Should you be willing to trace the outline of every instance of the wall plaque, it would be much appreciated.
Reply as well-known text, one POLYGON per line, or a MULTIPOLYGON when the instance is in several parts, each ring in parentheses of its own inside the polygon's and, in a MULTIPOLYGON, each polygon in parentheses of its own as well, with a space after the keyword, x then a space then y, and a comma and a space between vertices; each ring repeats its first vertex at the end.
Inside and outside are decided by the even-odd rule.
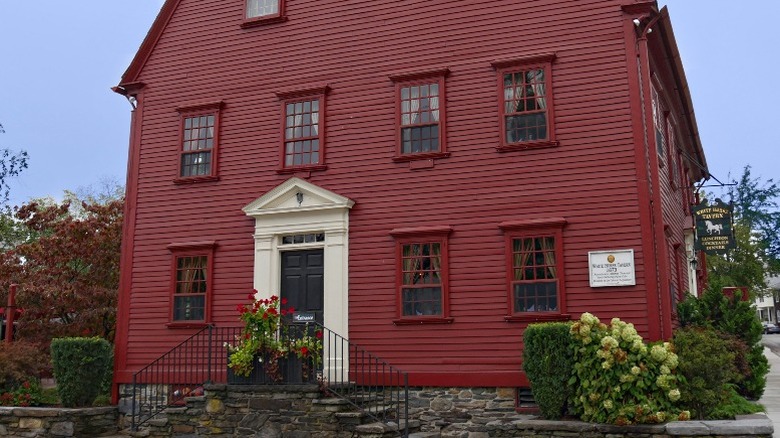
POLYGON ((636 285, 635 272, 634 253, 633 249, 622 249, 624 250, 601 251, 592 251, 588 253, 590 287, 632 286, 636 285))

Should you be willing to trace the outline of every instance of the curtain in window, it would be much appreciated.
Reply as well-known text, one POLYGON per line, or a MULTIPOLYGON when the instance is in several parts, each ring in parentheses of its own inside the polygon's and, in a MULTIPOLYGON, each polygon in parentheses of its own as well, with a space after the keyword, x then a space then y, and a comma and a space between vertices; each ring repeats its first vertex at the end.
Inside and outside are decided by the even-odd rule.
POLYGON ((441 245, 438 243, 430 243, 430 255, 431 265, 433 272, 433 279, 435 284, 441 284, 441 245))
POLYGON ((547 266, 548 274, 547 278, 552 279, 557 278, 556 265, 555 248, 554 237, 545 237, 541 239, 541 247, 543 251, 545 263, 547 266))
POLYGON ((514 266, 514 272, 513 276, 514 280, 526 280, 533 279, 533 277, 529 278, 526 274, 526 269, 529 265, 530 258, 534 250, 534 239, 530 238, 524 239, 515 239, 513 242, 513 248, 514 258, 513 262, 514 266))
POLYGON ((546 110, 546 93, 545 86, 544 69, 538 69, 536 70, 532 70, 528 72, 528 82, 532 84, 534 96, 536 96, 536 104, 538 109, 546 110))
POLYGON ((312 107, 311 116, 311 135, 315 137, 318 136, 319 128, 318 121, 319 123, 319 113, 318 109, 319 105, 319 100, 315 100, 311 102, 312 107))

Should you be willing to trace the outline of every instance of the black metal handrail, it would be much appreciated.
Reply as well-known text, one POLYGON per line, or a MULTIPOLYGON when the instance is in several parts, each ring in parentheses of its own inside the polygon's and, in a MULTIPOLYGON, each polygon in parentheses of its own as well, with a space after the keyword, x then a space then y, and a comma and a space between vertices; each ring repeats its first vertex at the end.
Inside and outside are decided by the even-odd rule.
POLYGON ((131 429, 136 429, 169 407, 182 405, 187 396, 203 395, 203 385, 207 383, 226 383, 234 385, 258 385, 317 383, 325 394, 342 398, 375 420, 387 424, 396 422, 399 435, 408 436, 408 374, 400 370, 327 328, 315 322, 300 324, 283 321, 274 338, 289 351, 282 366, 268 367, 278 356, 269 357, 267 353, 259 352, 252 373, 248 376, 239 375, 228 367, 229 346, 240 342, 243 327, 222 327, 206 326, 133 375, 131 429), (316 341, 316 347, 302 352, 298 340, 305 336, 316 341))

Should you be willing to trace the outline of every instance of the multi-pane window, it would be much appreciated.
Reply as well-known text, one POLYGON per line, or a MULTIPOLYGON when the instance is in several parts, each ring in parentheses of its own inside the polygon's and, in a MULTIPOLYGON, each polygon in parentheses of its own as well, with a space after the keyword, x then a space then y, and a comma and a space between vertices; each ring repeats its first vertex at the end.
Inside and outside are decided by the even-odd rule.
POLYGON ((178 108, 181 120, 179 149, 178 180, 214 179, 217 175, 218 143, 220 116, 222 102, 217 102, 178 108))
POLYGON ((401 154, 440 152, 440 88, 437 82, 408 85, 400 86, 401 142, 401 154))
POLYGON ((401 245, 401 298, 402 316, 441 316, 443 307, 442 284, 442 265, 443 259, 441 242, 420 242, 418 243, 406 243, 401 245))
POLYGON ((558 299, 559 295, 558 286, 559 282, 558 263, 556 256, 555 236, 550 235, 546 236, 519 237, 511 239, 511 289, 513 309, 513 313, 526 312, 559 312, 558 299))
POLYGON ((429 158, 439 158, 447 156, 446 145, 446 108, 445 79, 449 72, 448 68, 440 70, 391 76, 390 78, 395 84, 396 99, 397 147, 395 160, 402 161, 429 158))
POLYGON ((552 64, 555 54, 542 54, 511 60, 495 61, 491 64, 497 69, 498 82, 500 125, 501 129, 499 150, 510 150, 541 147, 556 146, 554 125, 552 79, 552 64))
POLYGON ((503 73, 504 131, 506 144, 521 142, 543 141, 548 139, 548 118, 547 111, 548 105, 546 73, 544 68, 535 68, 526 70, 508 71, 503 73))
POLYGON ((271 17, 280 15, 281 6, 280 2, 284 0, 247 0, 246 18, 256 18, 271 17))
POLYGON ((212 114, 184 118, 182 151, 181 158, 180 177, 190 177, 211 175, 212 163, 212 156, 214 145, 216 116, 212 114))
POLYGON ((321 119, 320 97, 313 99, 287 102, 284 104, 285 112, 284 151, 284 167, 316 165, 321 163, 321 142, 322 138, 320 125, 321 119))
POLYGON ((175 257, 175 280, 173 302, 173 321, 206 321, 206 300, 209 287, 208 255, 187 255, 175 257))
POLYGON ((309 243, 320 243, 325 241, 325 237, 324 233, 309 233, 305 234, 300 234, 286 235, 282 236, 280 244, 283 245, 304 244, 309 243))
POLYGON ((659 158, 663 159, 665 151, 665 145, 666 115, 661 104, 660 97, 655 87, 651 87, 652 113, 654 124, 654 128, 657 151, 659 158))

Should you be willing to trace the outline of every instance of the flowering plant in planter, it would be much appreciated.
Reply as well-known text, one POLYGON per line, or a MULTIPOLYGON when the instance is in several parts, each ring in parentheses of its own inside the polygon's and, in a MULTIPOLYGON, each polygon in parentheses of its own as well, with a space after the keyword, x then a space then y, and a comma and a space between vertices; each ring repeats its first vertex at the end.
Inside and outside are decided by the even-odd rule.
POLYGON ((291 330, 291 327, 283 323, 282 316, 293 314, 294 308, 282 309, 281 305, 286 305, 286 300, 275 296, 265 299, 255 299, 256 290, 247 297, 252 301, 248 304, 241 304, 236 307, 244 326, 233 344, 225 343, 228 350, 228 366, 236 376, 249 377, 256 364, 263 363, 264 372, 274 381, 278 382, 282 380, 279 360, 295 354, 307 367, 311 364, 320 364, 322 359, 322 331, 318 330, 312 334, 307 325, 303 330, 291 330))

